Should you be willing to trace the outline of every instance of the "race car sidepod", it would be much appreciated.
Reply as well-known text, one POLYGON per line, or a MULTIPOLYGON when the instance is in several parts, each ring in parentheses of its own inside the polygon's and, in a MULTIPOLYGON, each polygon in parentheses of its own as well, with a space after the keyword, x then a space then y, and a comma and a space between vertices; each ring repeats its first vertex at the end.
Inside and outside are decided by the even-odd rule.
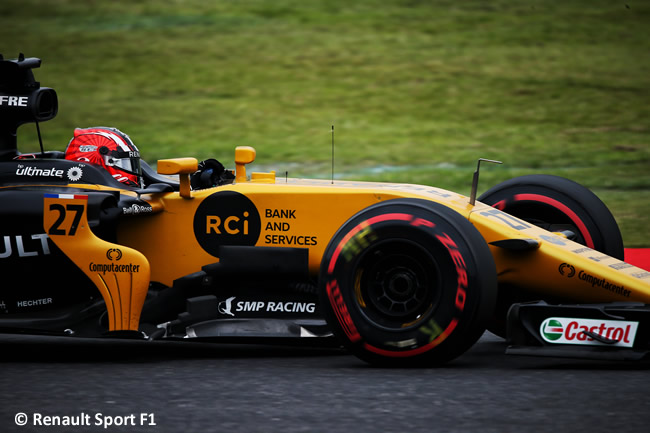
POLYGON ((632 302, 617 302, 600 304, 552 305, 542 301, 537 302, 513 304, 508 313, 507 324, 507 354, 591 359, 621 361, 650 360, 650 305, 632 302))
POLYGON ((88 195, 78 194, 50 194, 46 193, 44 197, 43 218, 43 225, 49 237, 84 273, 94 283, 104 300, 107 308, 110 331, 138 331, 140 317, 150 281, 150 266, 146 257, 137 250, 101 239, 92 232, 88 219, 88 195))

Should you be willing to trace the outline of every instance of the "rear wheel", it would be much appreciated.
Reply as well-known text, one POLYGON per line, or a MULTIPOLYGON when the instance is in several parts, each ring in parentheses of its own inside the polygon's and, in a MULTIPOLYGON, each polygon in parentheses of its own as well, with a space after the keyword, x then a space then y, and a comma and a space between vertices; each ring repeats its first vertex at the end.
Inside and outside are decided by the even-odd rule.
MULTIPOLYGON (((607 207, 595 194, 585 187, 573 181, 560 177, 548 175, 528 175, 511 179, 495 186, 480 196, 478 200, 549 231, 570 231, 575 235, 572 240, 613 257, 623 260, 624 253, 622 237, 616 221, 607 207)), ((499 285, 499 290, 495 315, 488 328, 492 332, 501 336, 506 335, 505 320, 508 309, 513 303, 538 299, 537 295, 529 293, 515 286, 499 285)))
POLYGON ((370 363, 391 366, 431 366, 451 360, 464 352, 478 339, 485 329, 487 319, 491 316, 496 294, 496 271, 489 248, 478 231, 461 215, 440 204, 414 199, 402 199, 388 201, 369 207, 346 222, 332 239, 324 254, 320 279, 321 304, 327 318, 335 333, 350 351, 370 363))

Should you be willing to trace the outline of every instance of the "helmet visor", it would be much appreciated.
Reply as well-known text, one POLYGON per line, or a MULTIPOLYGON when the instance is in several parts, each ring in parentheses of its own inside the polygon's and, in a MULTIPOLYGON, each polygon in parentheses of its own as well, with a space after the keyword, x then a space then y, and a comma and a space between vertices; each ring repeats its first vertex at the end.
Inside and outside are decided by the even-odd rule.
POLYGON ((117 168, 132 175, 141 176, 141 168, 139 152, 131 151, 122 151, 113 150, 109 154, 104 156, 105 165, 117 168))

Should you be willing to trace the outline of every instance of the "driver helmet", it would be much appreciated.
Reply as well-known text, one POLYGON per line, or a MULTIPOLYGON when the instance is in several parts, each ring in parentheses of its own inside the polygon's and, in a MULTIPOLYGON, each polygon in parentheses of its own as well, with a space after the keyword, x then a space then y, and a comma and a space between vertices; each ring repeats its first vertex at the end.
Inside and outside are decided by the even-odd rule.
POLYGON ((72 139, 65 150, 65 159, 90 163, 103 167, 118 181, 129 186, 142 187, 142 176, 139 151, 127 135, 115 128, 107 127, 93 127, 89 128, 76 128, 72 139))

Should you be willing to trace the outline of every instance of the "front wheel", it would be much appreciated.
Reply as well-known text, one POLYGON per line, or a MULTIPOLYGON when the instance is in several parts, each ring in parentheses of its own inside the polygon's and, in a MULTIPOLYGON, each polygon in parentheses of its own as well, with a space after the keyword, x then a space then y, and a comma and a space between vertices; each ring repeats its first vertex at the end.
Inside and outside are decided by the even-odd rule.
POLYGON ((549 175, 527 175, 514 178, 499 184, 482 194, 478 200, 549 231, 571 231, 575 236, 574 241, 623 261, 624 251, 622 237, 616 221, 607 207, 594 193, 584 186, 565 178, 549 175))
MULTIPOLYGON (((574 241, 623 261, 624 251, 622 237, 616 221, 604 203, 592 192, 584 186, 565 178, 549 175, 525 175, 508 180, 493 187, 480 196, 478 200, 544 229, 557 232, 566 231, 573 233, 574 241)), ((530 293, 519 287, 508 285, 499 285, 499 289, 495 315, 488 328, 492 332, 502 337, 506 336, 506 317, 508 309, 514 303, 539 299, 539 295, 530 293)))
POLYGON ((464 353, 484 332, 487 320, 491 317, 496 295, 496 270, 490 250, 479 232, 460 214, 440 204, 418 199, 396 199, 374 205, 360 212, 343 225, 331 240, 324 254, 320 274, 320 297, 325 315, 334 332, 352 353, 372 364, 388 366, 431 366, 446 362, 464 353))

